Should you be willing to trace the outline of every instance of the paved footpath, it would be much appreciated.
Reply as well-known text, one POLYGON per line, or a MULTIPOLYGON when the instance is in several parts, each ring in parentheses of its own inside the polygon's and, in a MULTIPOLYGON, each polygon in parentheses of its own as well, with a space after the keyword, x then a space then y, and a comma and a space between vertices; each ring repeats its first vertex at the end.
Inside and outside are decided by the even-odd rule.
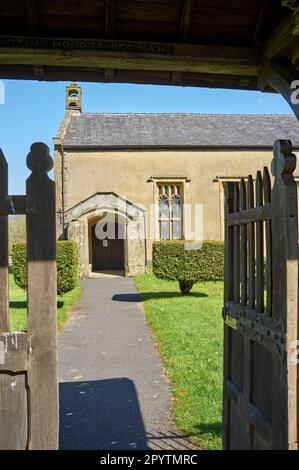
POLYGON ((60 395, 60 449, 71 449, 125 450, 132 449, 195 449, 182 434, 176 430, 171 417, 171 407, 172 401, 168 382, 162 371, 160 358, 146 322, 142 305, 133 280, 128 278, 118 277, 114 278, 92 279, 82 281, 83 291, 81 299, 74 309, 70 319, 59 337, 60 395))

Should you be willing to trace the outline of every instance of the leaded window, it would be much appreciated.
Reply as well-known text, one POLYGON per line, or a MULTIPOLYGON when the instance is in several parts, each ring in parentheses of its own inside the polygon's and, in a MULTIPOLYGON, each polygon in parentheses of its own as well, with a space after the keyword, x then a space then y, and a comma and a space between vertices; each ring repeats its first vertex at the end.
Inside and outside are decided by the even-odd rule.
POLYGON ((158 183, 158 193, 159 215, 159 235, 161 240, 180 240, 182 237, 182 185, 177 183, 158 183))

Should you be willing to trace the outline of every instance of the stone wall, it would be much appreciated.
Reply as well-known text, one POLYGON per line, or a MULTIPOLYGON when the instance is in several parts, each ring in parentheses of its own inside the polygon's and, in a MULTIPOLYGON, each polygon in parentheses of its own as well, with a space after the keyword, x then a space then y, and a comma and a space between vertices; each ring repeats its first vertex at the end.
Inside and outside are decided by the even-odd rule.
MULTIPOLYGON (((64 187, 65 206, 68 210, 98 192, 113 192, 145 208, 147 213, 147 258, 151 260, 152 243, 149 220, 151 205, 157 201, 156 178, 182 178, 184 194, 184 203, 190 204, 193 215, 192 228, 194 230, 194 210, 195 204, 203 204, 203 239, 223 239, 223 180, 254 174, 265 165, 269 166, 272 158, 272 150, 251 150, 247 149, 233 150, 195 150, 140 150, 70 150, 64 149, 65 182, 64 187)), ((60 157, 58 156, 55 163, 57 167, 56 176, 57 190, 61 192, 60 167, 60 157)), ((60 197, 57 193, 57 200, 60 201, 60 197)))

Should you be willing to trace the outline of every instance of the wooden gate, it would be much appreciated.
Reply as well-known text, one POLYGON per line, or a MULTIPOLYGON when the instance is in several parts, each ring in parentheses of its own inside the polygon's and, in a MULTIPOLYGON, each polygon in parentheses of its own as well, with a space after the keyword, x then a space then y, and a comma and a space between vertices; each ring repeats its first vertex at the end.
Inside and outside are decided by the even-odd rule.
POLYGON ((274 182, 272 190, 268 169, 264 168, 263 175, 257 171, 255 185, 251 176, 240 183, 227 183, 225 190, 225 289, 223 315, 224 319, 224 385, 223 408, 223 449, 297 449, 297 374, 298 302, 298 235, 297 188, 293 175, 296 165, 296 158, 292 151, 291 141, 276 141, 274 145, 274 158, 272 162, 272 171, 274 182))
POLYGON ((57 371, 56 316, 56 250, 55 211, 55 183, 46 175, 53 166, 53 161, 49 155, 49 149, 45 144, 36 143, 31 146, 27 159, 27 166, 32 172, 26 183, 26 196, 8 196, 8 168, 3 154, 0 150, 0 449, 56 449, 58 444, 58 394, 57 371), (26 214, 28 279, 28 288, 27 303, 28 315, 27 332, 10 332, 9 322, 8 261, 8 215, 19 215, 26 214))

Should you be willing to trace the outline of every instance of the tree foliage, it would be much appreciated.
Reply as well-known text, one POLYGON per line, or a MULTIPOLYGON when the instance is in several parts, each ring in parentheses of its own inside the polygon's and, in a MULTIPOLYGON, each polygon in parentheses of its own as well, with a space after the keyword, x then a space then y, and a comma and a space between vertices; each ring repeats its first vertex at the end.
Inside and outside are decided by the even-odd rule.
POLYGON ((185 295, 189 293, 195 283, 209 281, 223 280, 224 270, 224 246, 222 242, 216 241, 205 241, 201 248, 197 248, 195 244, 191 242, 181 241, 164 241, 153 243, 153 272, 157 278, 172 280, 177 280, 182 294, 185 295))

